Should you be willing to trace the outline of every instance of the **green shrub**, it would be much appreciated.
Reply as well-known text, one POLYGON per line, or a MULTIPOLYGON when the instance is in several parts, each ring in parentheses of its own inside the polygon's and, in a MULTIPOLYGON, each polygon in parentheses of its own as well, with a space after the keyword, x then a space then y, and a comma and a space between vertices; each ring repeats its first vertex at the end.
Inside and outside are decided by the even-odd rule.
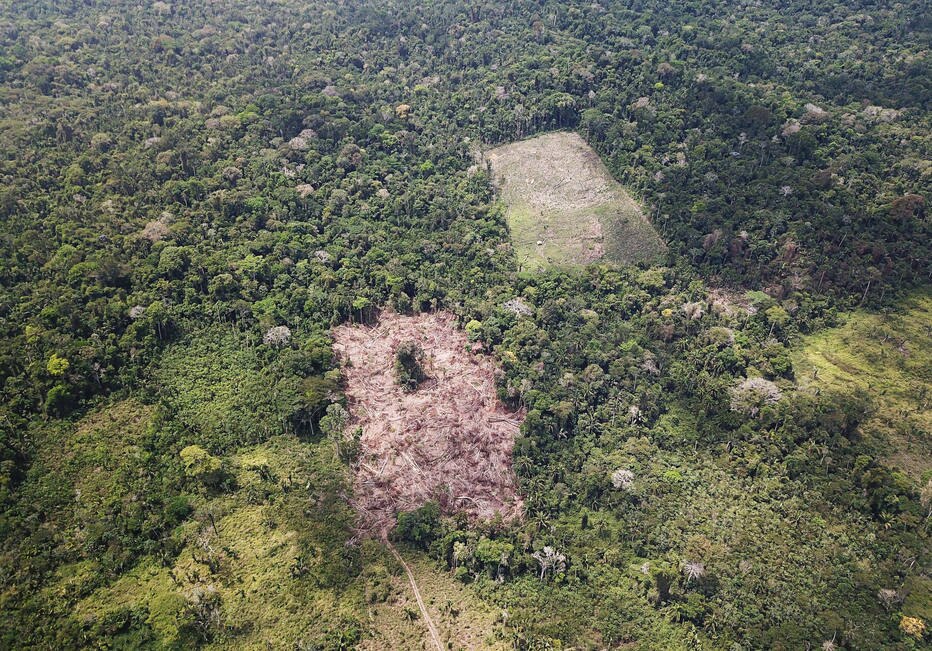
POLYGON ((215 485, 222 479, 222 461, 197 445, 190 445, 181 450, 180 456, 184 465, 186 475, 202 482, 206 485, 215 485))
POLYGON ((410 392, 415 391, 418 387, 427 377, 423 367, 425 356, 424 352, 420 345, 413 341, 409 341, 401 344, 396 351, 394 368, 398 384, 406 391, 410 392))
POLYGON ((432 501, 413 511, 403 512, 398 515, 397 523, 391 534, 393 540, 406 542, 425 550, 428 549, 429 545, 442 534, 439 504, 432 501))

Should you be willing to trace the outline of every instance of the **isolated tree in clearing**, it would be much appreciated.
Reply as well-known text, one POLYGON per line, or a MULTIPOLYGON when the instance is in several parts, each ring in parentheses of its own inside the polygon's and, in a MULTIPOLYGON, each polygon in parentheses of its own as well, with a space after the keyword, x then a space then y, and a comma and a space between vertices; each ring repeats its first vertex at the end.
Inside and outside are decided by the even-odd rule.
POLYGON ((425 357, 424 352, 420 345, 413 341, 406 341, 400 345, 396 351, 394 368, 398 384, 407 392, 414 392, 427 377, 423 369, 423 364, 425 357))
POLYGON ((497 400, 495 381, 497 367, 491 357, 473 351, 466 332, 456 327, 456 316, 445 312, 407 316, 385 311, 374 327, 355 325, 334 329, 334 346, 342 357, 348 410, 352 415, 352 426, 361 428, 359 462, 354 465, 354 502, 360 512, 359 531, 365 535, 387 538, 399 513, 412 511, 435 499, 444 513, 462 513, 486 521, 499 513, 506 522, 520 515, 521 506, 511 465, 513 443, 525 414, 508 408, 497 400), (395 367, 404 342, 416 342, 415 352, 402 350, 402 363, 409 352, 418 361, 425 378, 414 392, 407 390, 395 367))

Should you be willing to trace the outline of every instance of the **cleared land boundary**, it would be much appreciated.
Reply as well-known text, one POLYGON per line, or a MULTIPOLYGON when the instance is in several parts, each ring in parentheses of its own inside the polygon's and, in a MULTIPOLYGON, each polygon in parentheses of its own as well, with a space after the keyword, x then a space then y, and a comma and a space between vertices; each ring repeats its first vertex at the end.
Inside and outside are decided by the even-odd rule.
POLYGON ((578 134, 570 132, 552 132, 492 149, 484 153, 484 160, 491 164, 494 181, 506 206, 506 216, 520 265, 526 269, 565 268, 603 261, 625 264, 655 260, 667 248, 637 203, 611 175, 599 157, 578 134))
POLYGON ((495 383, 496 366, 493 358, 474 348, 451 314, 444 312, 404 316, 386 311, 373 326, 346 325, 333 329, 334 349, 341 358, 350 415, 346 436, 361 428, 360 453, 354 468, 354 504, 359 514, 358 525, 361 534, 383 539, 395 523, 397 512, 413 510, 435 499, 445 513, 462 512, 484 521, 500 513, 506 521, 521 516, 522 505, 512 467, 512 449, 525 414, 507 409, 498 399, 495 383), (415 392, 404 391, 395 378, 394 364, 396 351, 403 343, 415 343, 423 350, 426 379, 415 392))

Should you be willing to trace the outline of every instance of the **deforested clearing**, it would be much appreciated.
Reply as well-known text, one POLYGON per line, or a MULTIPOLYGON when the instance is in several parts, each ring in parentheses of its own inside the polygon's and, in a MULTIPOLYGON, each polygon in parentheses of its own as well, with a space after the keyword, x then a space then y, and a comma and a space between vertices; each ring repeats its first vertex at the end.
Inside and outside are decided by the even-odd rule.
POLYGON ((654 260, 665 250, 665 245, 636 202, 612 177, 598 156, 577 133, 555 132, 490 149, 483 155, 491 165, 494 180, 507 207, 506 216, 519 262, 524 269, 563 268, 592 263, 601 260, 623 264, 654 260))
POLYGON ((360 451, 354 472, 353 503, 359 513, 360 533, 384 538, 395 522, 397 514, 436 500, 446 513, 462 512, 483 520, 499 514, 508 521, 522 511, 512 467, 512 449, 524 415, 506 408, 497 398, 495 387, 496 366, 491 358, 469 342, 465 333, 456 328, 454 316, 441 312, 413 316, 384 313, 375 326, 345 325, 333 330, 334 348, 341 358, 350 415, 348 433, 361 427, 360 451), (404 389, 398 383, 394 367, 397 348, 412 341, 423 349, 425 378, 414 391, 404 389))

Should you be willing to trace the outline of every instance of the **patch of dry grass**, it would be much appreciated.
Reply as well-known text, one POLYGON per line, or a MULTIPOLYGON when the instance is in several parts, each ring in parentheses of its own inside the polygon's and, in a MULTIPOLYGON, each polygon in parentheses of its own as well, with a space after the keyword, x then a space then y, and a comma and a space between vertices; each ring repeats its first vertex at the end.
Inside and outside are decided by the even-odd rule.
MULTIPOLYGON (((405 560, 414 575, 428 611, 438 630, 442 642, 450 649, 476 649, 503 650, 510 647, 504 641, 506 631, 495 608, 479 599, 472 588, 456 580, 450 572, 438 570, 432 561, 411 552, 405 552, 405 560)), ((367 568, 368 585, 379 584, 382 591, 371 597, 367 609, 371 633, 357 648, 363 651, 375 651, 385 649, 404 649, 431 648, 424 622, 415 614, 418 608, 404 572, 392 566, 394 560, 383 550, 382 560, 373 559, 367 568)))
POLYGON ((577 133, 555 132, 495 148, 485 153, 485 158, 491 165, 495 182, 507 207, 506 215, 520 264, 526 269, 563 268, 592 263, 601 260, 620 263, 631 263, 654 260, 665 250, 665 245, 637 204, 611 176, 597 155, 577 133))

